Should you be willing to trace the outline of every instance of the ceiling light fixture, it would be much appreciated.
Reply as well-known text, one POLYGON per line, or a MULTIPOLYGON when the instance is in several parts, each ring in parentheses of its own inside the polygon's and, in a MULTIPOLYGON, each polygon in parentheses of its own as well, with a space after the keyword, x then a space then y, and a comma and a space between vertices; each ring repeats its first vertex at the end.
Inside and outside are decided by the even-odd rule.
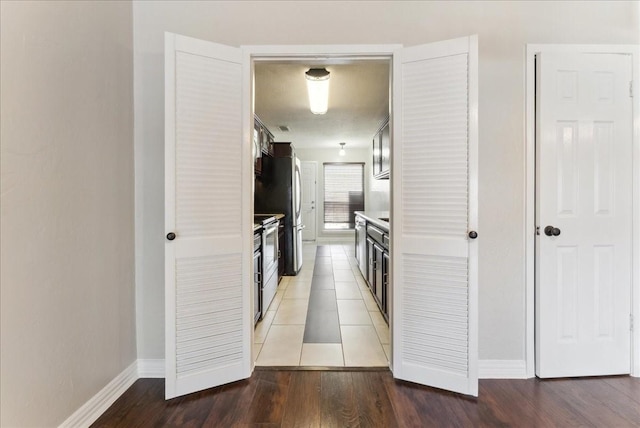
POLYGON ((341 147, 339 152, 339 156, 345 156, 346 153, 344 147, 346 143, 342 142, 340 143, 339 143, 341 147))
POLYGON ((310 68, 305 74, 307 85, 310 107, 311 112, 314 114, 325 114, 328 109, 329 84, 330 72, 323 68, 310 68))

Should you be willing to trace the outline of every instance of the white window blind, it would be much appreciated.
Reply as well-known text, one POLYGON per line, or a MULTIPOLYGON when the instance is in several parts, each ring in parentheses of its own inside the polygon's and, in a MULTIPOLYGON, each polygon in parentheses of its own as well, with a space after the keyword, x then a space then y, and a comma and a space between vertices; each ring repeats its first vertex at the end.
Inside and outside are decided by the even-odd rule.
POLYGON ((364 211, 364 163, 324 163, 324 222, 325 228, 332 229, 346 229, 355 227, 355 218, 354 211, 364 211))

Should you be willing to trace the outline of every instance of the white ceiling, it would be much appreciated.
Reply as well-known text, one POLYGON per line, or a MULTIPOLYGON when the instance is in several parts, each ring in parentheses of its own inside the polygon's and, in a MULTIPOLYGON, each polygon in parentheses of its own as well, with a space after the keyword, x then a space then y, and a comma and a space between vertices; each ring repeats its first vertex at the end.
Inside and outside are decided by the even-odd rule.
POLYGON ((325 62, 301 61, 277 62, 257 62, 255 66, 255 111, 260 119, 274 135, 276 141, 291 142, 298 148, 338 148, 340 142, 345 142, 347 147, 368 147, 373 136, 389 112, 389 62, 384 60, 370 60, 344 61, 325 62), (304 73, 311 67, 325 67, 331 74, 328 112, 323 115, 315 115, 310 112, 304 73), (290 132, 284 132, 279 129, 281 125, 289 126, 290 132))

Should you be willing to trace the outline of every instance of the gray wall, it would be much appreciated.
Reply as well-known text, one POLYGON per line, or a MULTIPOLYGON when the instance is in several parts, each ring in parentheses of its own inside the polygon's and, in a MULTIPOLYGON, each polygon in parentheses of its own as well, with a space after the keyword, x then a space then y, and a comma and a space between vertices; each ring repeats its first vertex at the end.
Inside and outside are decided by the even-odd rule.
POLYGON ((522 360, 525 356, 524 329, 525 324, 524 196, 524 127, 525 43, 640 43, 638 2, 558 1, 485 2, 481 1, 377 2, 360 1, 348 2, 313 1, 305 2, 197 2, 143 1, 134 3, 136 151, 136 248, 138 307, 138 349, 140 358, 162 358, 164 354, 163 325, 164 260, 163 191, 163 32, 168 31, 235 46, 257 44, 384 44, 399 43, 409 46, 474 34, 479 35, 479 198, 480 202, 479 239, 479 351, 481 359, 522 360))
POLYGON ((0 2, 1 166, 1 326, 0 425, 4 427, 28 426, 49 427, 59 425, 136 359, 134 260, 133 55, 132 2, 0 2))

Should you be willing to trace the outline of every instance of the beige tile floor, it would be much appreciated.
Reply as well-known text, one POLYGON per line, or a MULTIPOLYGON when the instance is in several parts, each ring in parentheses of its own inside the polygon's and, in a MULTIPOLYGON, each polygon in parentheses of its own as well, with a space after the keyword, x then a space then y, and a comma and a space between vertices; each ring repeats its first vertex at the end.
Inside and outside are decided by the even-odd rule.
POLYGON ((342 343, 320 344, 302 343, 317 247, 314 243, 303 243, 303 268, 296 277, 283 277, 279 285, 277 293, 269 309, 263 319, 257 324, 254 334, 253 354, 257 366, 275 366, 384 367, 388 366, 390 351, 389 329, 359 271, 353 253, 353 243, 337 244, 330 245, 331 263, 333 267, 342 343))

